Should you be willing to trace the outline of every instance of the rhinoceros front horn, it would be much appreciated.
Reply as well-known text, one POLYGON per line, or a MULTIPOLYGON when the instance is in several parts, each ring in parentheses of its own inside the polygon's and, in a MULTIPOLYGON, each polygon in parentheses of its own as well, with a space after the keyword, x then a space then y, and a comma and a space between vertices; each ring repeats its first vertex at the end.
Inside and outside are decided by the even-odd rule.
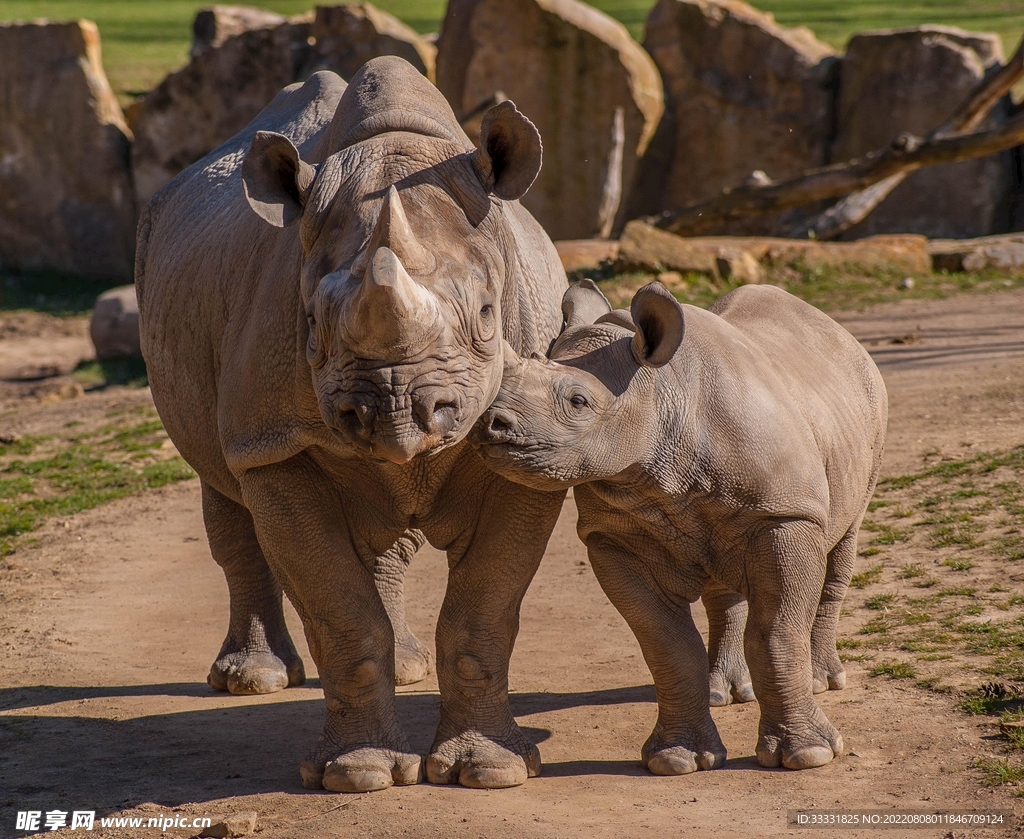
POLYGON ((408 357, 429 343, 435 336, 439 314, 437 302, 432 293, 410 276, 396 252, 387 246, 381 246, 374 251, 359 287, 346 310, 345 325, 354 350, 361 357, 396 361, 408 357))

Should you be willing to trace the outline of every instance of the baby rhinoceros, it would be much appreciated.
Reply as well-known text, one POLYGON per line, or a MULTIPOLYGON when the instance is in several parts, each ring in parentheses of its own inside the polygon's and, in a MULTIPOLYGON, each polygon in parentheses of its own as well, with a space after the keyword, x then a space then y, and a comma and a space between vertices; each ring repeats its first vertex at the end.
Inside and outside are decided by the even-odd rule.
POLYGON ((474 430, 474 442, 488 465, 506 477, 539 489, 574 486, 580 533, 601 586, 634 631, 654 679, 659 709, 657 724, 642 751, 644 764, 655 774, 680 774, 722 766, 727 754, 709 712, 708 659, 689 607, 707 589, 727 589, 748 599, 749 609, 743 644, 761 714, 756 754, 762 766, 798 769, 823 765, 842 752, 842 738, 815 703, 812 692, 812 626, 814 633, 814 665, 838 688, 844 675, 835 650, 836 621, 852 572, 858 529, 877 479, 887 419, 887 397, 880 374, 867 353, 847 331, 816 309, 774 286, 746 286, 728 294, 708 310, 680 305, 663 286, 654 282, 635 293, 630 312, 614 311, 590 280, 571 287, 562 302, 567 323, 547 358, 507 361, 499 395, 474 430))

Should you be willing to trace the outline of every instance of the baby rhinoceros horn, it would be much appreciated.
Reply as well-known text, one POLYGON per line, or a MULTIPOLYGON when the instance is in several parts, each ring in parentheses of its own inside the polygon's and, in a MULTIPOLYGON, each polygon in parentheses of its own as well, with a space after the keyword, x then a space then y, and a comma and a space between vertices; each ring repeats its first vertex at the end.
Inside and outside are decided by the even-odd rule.
POLYGON ((430 342, 437 331, 439 312, 434 295, 410 276, 396 253, 389 248, 381 246, 373 253, 361 284, 346 310, 345 325, 357 355, 368 358, 397 361, 414 354, 430 342))

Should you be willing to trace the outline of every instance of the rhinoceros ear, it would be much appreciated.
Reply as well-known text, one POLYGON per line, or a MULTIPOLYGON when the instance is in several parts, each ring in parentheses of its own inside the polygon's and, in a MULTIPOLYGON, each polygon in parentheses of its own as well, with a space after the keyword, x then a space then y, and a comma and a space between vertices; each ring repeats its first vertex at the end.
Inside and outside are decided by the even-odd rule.
POLYGON ((611 306, 603 294, 591 279, 583 279, 571 285, 563 295, 561 306, 564 319, 563 331, 574 327, 593 324, 597 319, 611 311, 611 306))
POLYGON ((472 157, 474 166, 486 190, 504 200, 515 200, 525 194, 536 178, 542 166, 542 145, 540 135, 533 123, 519 112, 511 100, 507 100, 488 110, 483 119, 481 127, 480 146, 472 157))
POLYGON ((273 132, 257 131, 241 166, 242 182, 246 197, 253 210, 271 225, 281 228, 288 226, 299 219, 315 175, 313 167, 301 160, 297 149, 287 137, 273 132))
POLYGON ((632 353, 639 364, 649 367, 660 367, 670 362, 681 344, 685 329, 683 309, 668 290, 660 282, 652 282, 636 292, 631 304, 631 315, 637 329, 631 344, 632 353))

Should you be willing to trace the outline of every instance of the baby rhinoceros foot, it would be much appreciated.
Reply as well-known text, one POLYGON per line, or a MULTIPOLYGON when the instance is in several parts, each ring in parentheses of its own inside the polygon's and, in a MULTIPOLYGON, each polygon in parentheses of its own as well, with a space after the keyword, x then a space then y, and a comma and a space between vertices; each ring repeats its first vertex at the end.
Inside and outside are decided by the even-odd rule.
POLYGON ((812 678, 812 688, 814 694, 824 693, 828 690, 842 690, 846 684, 846 673, 833 644, 828 645, 832 648, 821 652, 813 649, 812 678))
POLYGON ((300 769, 303 786, 308 789, 325 789, 332 792, 361 793, 385 789, 395 785, 410 785, 422 781, 422 762, 420 756, 411 752, 407 744, 399 744, 397 748, 364 746, 346 750, 326 738, 321 738, 315 750, 301 765, 300 769))
POLYGON ((225 691, 235 695, 249 695, 273 693, 288 687, 302 685, 305 680, 304 666, 298 654, 293 649, 281 656, 269 651, 243 652, 223 652, 214 663, 207 678, 208 684, 216 690, 225 691))
POLYGON ((642 748, 642 760, 645 767, 654 775, 678 775, 689 774, 699 770, 707 770, 719 768, 725 764, 727 752, 713 721, 701 732, 691 729, 670 731, 657 726, 642 748))
POLYGON ((744 659, 741 655, 738 660, 716 662, 711 671, 709 677, 710 699, 709 704, 713 707, 725 706, 734 701, 738 703, 745 703, 753 701, 755 697, 750 675, 744 659))
POLYGON ((528 778, 539 776, 541 769, 540 751, 516 728, 514 732, 498 739, 475 731, 464 732, 448 739, 436 741, 427 760, 426 773, 428 781, 435 784, 455 784, 478 789, 497 789, 522 785, 528 778))
POLYGON ((843 741, 842 736, 815 705, 806 722, 781 726, 771 725, 762 717, 756 751, 758 762, 766 768, 809 769, 827 764, 836 756, 842 755, 843 741))
POLYGON ((409 685, 421 681, 433 672, 433 656, 430 650, 414 636, 410 634, 400 641, 396 638, 395 653, 395 685, 409 685))

